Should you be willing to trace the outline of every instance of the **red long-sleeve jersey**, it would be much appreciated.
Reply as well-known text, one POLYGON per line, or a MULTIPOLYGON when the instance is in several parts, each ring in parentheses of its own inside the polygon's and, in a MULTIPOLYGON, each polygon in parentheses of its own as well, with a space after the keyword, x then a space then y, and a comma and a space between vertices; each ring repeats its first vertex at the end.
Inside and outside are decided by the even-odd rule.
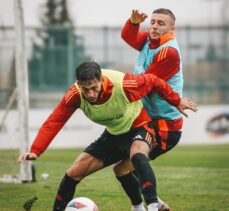
MULTIPOLYGON (((66 93, 58 105, 44 123, 40 129, 31 147, 31 152, 33 152, 39 156, 48 146, 54 138, 71 116, 80 106, 80 95, 79 91, 74 84, 70 88, 66 93)), ((131 102, 139 100, 149 93, 151 91, 155 92, 166 99, 170 103, 175 106, 178 106, 180 102, 180 98, 178 94, 173 92, 170 86, 163 81, 152 74, 138 75, 129 74, 125 74, 123 81, 123 88, 127 98, 131 102)), ((100 97, 97 104, 102 104, 107 101, 110 97, 112 93, 113 83, 104 74, 102 77, 103 85, 100 97)), ((137 127, 141 126, 145 124, 151 120, 144 108, 143 108, 140 114, 133 123, 132 127, 137 127)))
MULTIPOLYGON (((155 75, 164 80, 168 80, 179 71, 180 67, 180 58, 178 53, 176 49, 170 46, 166 46, 159 51, 155 56, 152 62, 146 70, 145 73, 150 73, 155 75)), ((140 51, 146 42, 149 36, 149 32, 140 30, 140 24, 132 24, 128 19, 121 33, 121 37, 132 47, 139 51, 140 51)), ((175 36, 173 32, 170 32, 166 34, 161 36, 160 39, 150 40, 149 47, 152 49, 154 49, 174 38, 175 36)), ((173 131, 179 130, 182 128, 183 118, 173 120, 165 120, 167 127, 166 129, 173 131)))

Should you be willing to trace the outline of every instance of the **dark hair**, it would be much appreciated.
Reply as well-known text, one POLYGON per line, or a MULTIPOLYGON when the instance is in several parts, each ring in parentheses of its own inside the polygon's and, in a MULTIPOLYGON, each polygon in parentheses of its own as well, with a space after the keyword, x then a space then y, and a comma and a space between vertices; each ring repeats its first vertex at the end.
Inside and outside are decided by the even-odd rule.
POLYGON ((98 63, 97 63, 93 61, 87 61, 82 63, 76 68, 75 73, 76 71, 76 79, 80 82, 85 82, 96 79, 99 81, 101 78, 101 69, 98 63))
POLYGON ((175 23, 176 19, 176 18, 174 14, 171 10, 164 8, 159 8, 155 10, 154 9, 153 14, 157 13, 160 14, 164 14, 170 16, 174 21, 175 23))

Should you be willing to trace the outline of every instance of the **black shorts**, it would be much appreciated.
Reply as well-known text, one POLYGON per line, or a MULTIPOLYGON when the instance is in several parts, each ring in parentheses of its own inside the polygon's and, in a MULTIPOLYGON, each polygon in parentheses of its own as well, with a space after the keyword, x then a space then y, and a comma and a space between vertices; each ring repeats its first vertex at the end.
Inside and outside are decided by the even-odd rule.
POLYGON ((103 133, 98 139, 87 147, 84 151, 99 159, 103 160, 104 164, 104 166, 108 166, 113 164, 121 160, 129 158, 130 154, 130 149, 133 142, 133 141, 137 140, 141 140, 147 143, 151 149, 154 137, 154 132, 152 122, 149 122, 148 124, 143 127, 131 128, 127 133, 119 135, 114 135, 110 134, 106 129, 103 133))
POLYGON ((180 131, 163 131, 156 129, 154 129, 155 133, 155 141, 152 147, 152 149, 149 154, 149 158, 152 160, 156 159, 156 158, 162 154, 163 154, 170 150, 174 147, 176 146, 180 139, 182 132, 180 131))

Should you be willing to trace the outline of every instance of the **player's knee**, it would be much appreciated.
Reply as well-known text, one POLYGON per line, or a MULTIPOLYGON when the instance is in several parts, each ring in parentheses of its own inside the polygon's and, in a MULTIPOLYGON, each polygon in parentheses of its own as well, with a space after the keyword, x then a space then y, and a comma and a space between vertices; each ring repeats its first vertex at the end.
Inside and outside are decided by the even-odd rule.
POLYGON ((131 147, 130 154, 130 160, 135 154, 140 153, 144 154, 147 158, 148 157, 149 151, 149 147, 147 143, 142 141, 134 141, 134 142, 131 147))
POLYGON ((126 165, 123 163, 117 163, 113 165, 113 170, 116 176, 119 177, 127 174, 131 171, 129 170, 132 170, 132 166, 128 165, 126 165))
POLYGON ((121 174, 122 170, 121 172, 122 169, 120 165, 118 164, 114 164, 113 166, 113 170, 116 176, 122 176, 121 174))
POLYGON ((68 176, 75 180, 80 181, 86 176, 86 174, 78 168, 77 167, 75 164, 71 166, 67 171, 68 172, 66 172, 68 176))

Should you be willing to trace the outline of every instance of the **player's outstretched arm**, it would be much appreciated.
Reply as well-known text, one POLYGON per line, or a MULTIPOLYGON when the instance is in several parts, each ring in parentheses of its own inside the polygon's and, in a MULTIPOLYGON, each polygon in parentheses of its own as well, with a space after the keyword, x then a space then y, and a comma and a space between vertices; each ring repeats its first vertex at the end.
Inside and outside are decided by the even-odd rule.
POLYGON ((145 13, 141 13, 137 10, 132 10, 131 16, 130 18, 130 22, 133 24, 138 24, 144 22, 147 17, 148 17, 145 13))
POLYGON ((126 95, 130 102, 136 101, 144 97, 148 94, 154 92, 156 93, 163 98, 169 103, 177 108, 184 116, 188 117, 187 113, 184 111, 187 109, 191 110, 195 112, 198 110, 197 105, 187 98, 181 98, 178 93, 174 92, 169 84, 168 84, 163 80, 160 79, 156 76, 152 74, 132 75, 134 74, 125 74, 123 81, 123 85, 124 91, 126 95))
POLYGON ((197 106, 197 105, 188 98, 181 98, 180 104, 177 106, 177 109, 186 117, 188 117, 188 114, 183 110, 191 110, 195 112, 197 112, 198 111, 197 106))
POLYGON ((26 160, 36 160, 38 156, 34 153, 33 152, 30 152, 26 153, 22 155, 20 155, 18 159, 18 163, 20 163, 26 160))

